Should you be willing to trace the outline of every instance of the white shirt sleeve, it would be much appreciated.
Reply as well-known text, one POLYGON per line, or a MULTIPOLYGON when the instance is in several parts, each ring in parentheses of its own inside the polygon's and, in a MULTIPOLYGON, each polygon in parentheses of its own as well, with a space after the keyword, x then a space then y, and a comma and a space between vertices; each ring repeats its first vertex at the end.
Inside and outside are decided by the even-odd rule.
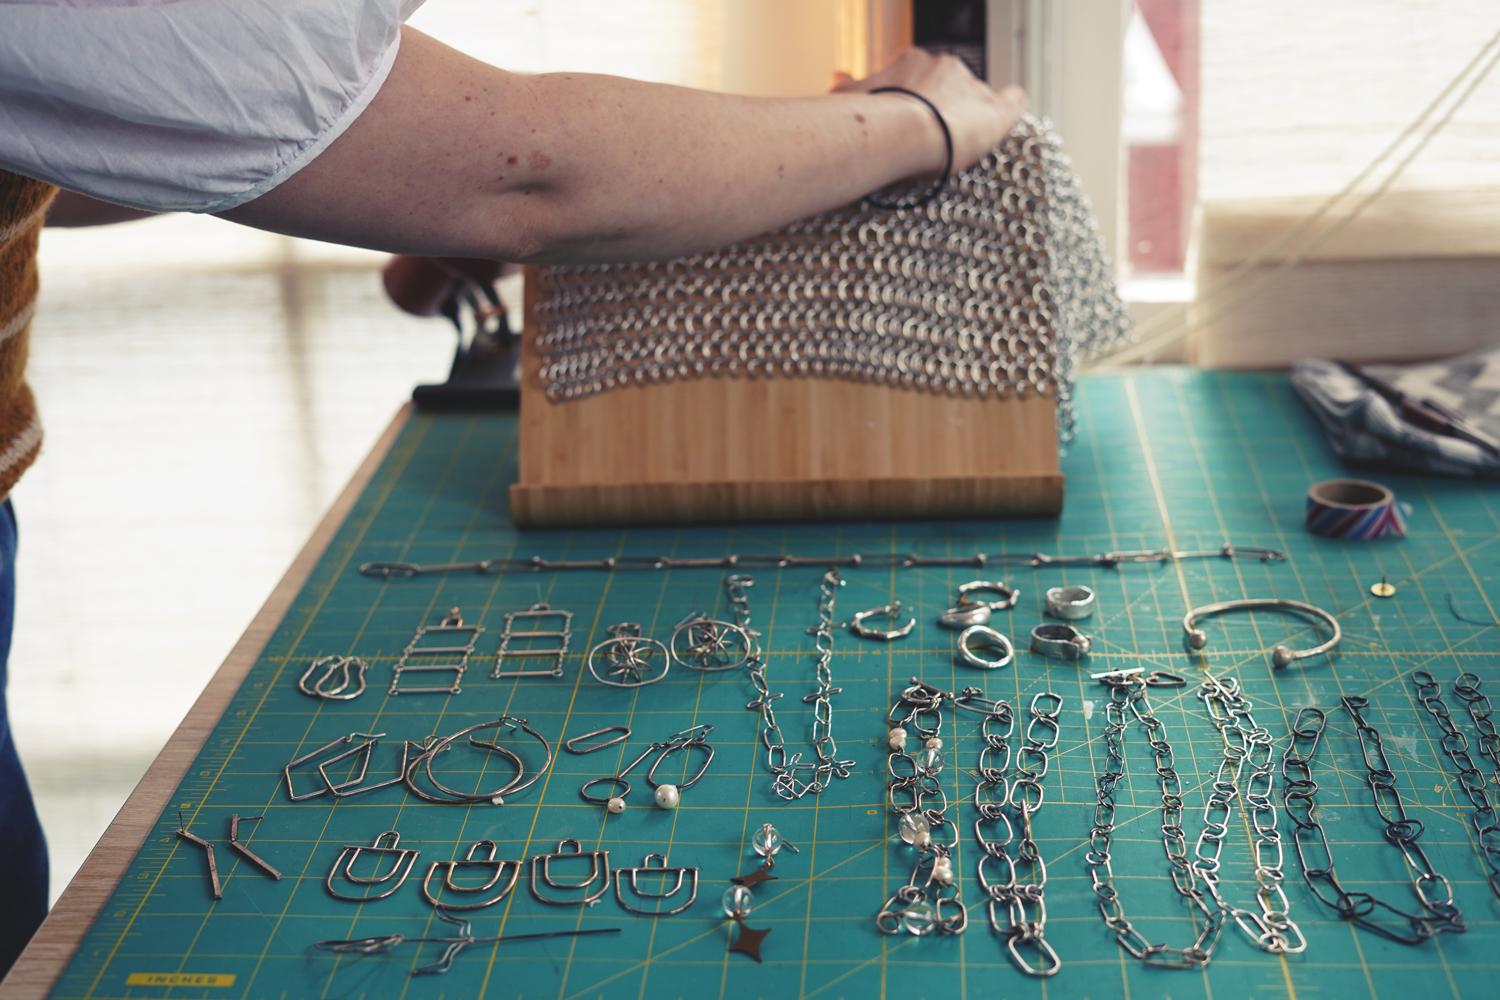
POLYGON ((318 155, 356 119, 380 89, 396 56, 401 24, 424 0, 0 0, 0 167, 122 205, 153 211, 220 212, 242 204, 272 189, 318 155))

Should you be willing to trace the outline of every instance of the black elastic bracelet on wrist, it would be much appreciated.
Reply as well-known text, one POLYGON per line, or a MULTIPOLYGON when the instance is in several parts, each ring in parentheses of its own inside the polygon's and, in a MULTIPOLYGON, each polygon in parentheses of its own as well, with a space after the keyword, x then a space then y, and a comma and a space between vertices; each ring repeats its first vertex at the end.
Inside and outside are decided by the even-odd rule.
POLYGON ((951 177, 954 160, 954 147, 951 131, 939 109, 931 101, 921 94, 908 88, 897 86, 887 86, 871 89, 869 94, 894 93, 903 94, 918 100, 930 110, 937 122, 943 135, 945 150, 945 161, 941 174, 935 183, 922 193, 901 198, 887 199, 874 194, 866 196, 865 201, 877 208, 903 210, 921 207, 933 200, 944 188, 951 177))

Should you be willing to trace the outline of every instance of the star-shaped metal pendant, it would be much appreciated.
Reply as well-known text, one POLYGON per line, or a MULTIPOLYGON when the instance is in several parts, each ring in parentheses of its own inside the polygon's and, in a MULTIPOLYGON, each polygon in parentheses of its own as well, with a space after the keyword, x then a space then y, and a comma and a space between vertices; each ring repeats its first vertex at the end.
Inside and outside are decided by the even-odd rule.
POLYGON ((727 950, 731 952, 737 952, 745 954, 758 963, 762 961, 760 951, 763 940, 770 933, 771 928, 758 930, 748 927, 741 918, 733 918, 738 927, 737 937, 727 950))
POLYGON ((735 884, 749 888, 753 887, 764 882, 775 880, 776 876, 769 874, 769 869, 764 866, 747 875, 735 876, 730 881, 735 884))

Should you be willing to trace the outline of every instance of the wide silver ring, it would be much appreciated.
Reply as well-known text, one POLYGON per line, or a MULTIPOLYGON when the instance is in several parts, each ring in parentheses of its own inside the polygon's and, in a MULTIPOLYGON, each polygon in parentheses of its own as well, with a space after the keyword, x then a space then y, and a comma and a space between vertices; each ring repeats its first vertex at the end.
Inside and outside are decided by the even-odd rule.
POLYGON ((992 610, 988 604, 978 603, 962 603, 943 612, 939 617, 938 622, 940 626, 951 629, 960 630, 976 625, 986 624, 991 618, 992 610))
POLYGON ((1030 647, 1032 652, 1052 658, 1075 661, 1087 656, 1091 648, 1091 638, 1070 625, 1045 623, 1035 626, 1031 633, 1030 647))
POLYGON ((959 662, 967 666, 983 670, 993 670, 1005 667, 1011 663, 1014 655, 1014 648, 1010 639, 1002 633, 986 625, 971 625, 959 635, 957 652, 959 662), (995 649, 1004 654, 997 659, 987 659, 979 655, 975 647, 995 649))
POLYGON ((1046 612, 1054 617, 1066 620, 1078 620, 1088 618, 1093 614, 1096 603, 1096 594, 1090 587, 1079 585, 1051 587, 1045 593, 1046 612))

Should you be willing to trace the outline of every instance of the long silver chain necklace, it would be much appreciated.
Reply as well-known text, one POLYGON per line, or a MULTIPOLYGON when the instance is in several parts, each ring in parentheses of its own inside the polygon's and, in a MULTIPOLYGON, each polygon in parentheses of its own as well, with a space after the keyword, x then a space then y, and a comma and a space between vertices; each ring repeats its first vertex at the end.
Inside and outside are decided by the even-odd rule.
POLYGON ((1453 682, 1454 695, 1463 702, 1471 723, 1479 735, 1478 746, 1480 753, 1488 759, 1496 775, 1500 778, 1500 733, 1497 729, 1493 717, 1493 710, 1490 700, 1481 690, 1481 679, 1473 672, 1463 672, 1453 682))
MULTIPOLYGON (((1451 714, 1442 696, 1441 686, 1429 671, 1417 670, 1411 676, 1416 696, 1442 733, 1439 746, 1452 765, 1455 779, 1472 807, 1470 822, 1477 846, 1488 871, 1486 877, 1492 892, 1500 898, 1500 817, 1487 791, 1488 780, 1477 766, 1471 754, 1469 737, 1454 725, 1451 714)), ((1474 678, 1473 693, 1481 698, 1477 690, 1478 679, 1474 678)))
POLYGON ((1306 939, 1289 914, 1290 905, 1284 891, 1283 850, 1273 793, 1276 763, 1271 733, 1254 721, 1251 702, 1243 696, 1236 678, 1208 678, 1197 691, 1223 741, 1223 754, 1204 808, 1202 829, 1194 847, 1193 869, 1207 887, 1214 900, 1257 947, 1271 954, 1296 954, 1306 950, 1306 939), (1259 913, 1231 905, 1222 897, 1219 885, 1221 857, 1235 798, 1240 796, 1241 778, 1247 763, 1252 771, 1244 786, 1243 800, 1254 835, 1253 858, 1259 913))
POLYGON ((850 569, 973 568, 982 569, 988 566, 1073 567, 1117 568, 1124 565, 1164 563, 1211 559, 1254 559, 1261 562, 1282 562, 1287 556, 1280 550, 1258 546, 1240 546, 1227 542, 1216 549, 1192 550, 1148 549, 1082 554, 1015 553, 981 553, 961 556, 890 552, 853 553, 844 555, 812 555, 789 553, 730 553, 718 556, 686 557, 659 555, 629 555, 582 559, 553 559, 539 555, 498 557, 474 561, 424 564, 390 561, 366 562, 357 571, 365 576, 380 579, 403 579, 435 574, 468 573, 491 575, 520 572, 613 571, 657 571, 699 569, 779 570, 791 568, 836 566, 850 569))
POLYGON ((1014 713, 1006 702, 985 700, 978 688, 966 688, 955 700, 955 708, 981 712, 980 733, 983 743, 979 752, 974 800, 977 816, 973 830, 982 853, 977 865, 978 883, 988 896, 988 918, 992 931, 1003 939, 1012 962, 1023 974, 1048 978, 1060 969, 1062 962, 1045 938, 1047 869, 1034 840, 1032 822, 1044 799, 1042 782, 1049 768, 1048 752, 1056 748, 1060 735, 1059 717, 1063 699, 1049 691, 1037 694, 1031 701, 1023 745, 1013 753, 1008 741, 1015 731, 1014 713), (986 873, 989 867, 998 867, 999 877, 993 879, 986 873), (1014 764, 1014 780, 1005 776, 1014 764), (1015 843, 1014 856, 1008 849, 1015 843))
POLYGON ((1421 912, 1403 910, 1366 892, 1349 892, 1339 881, 1329 839, 1318 818, 1316 794, 1320 790, 1311 766, 1327 724, 1326 712, 1313 706, 1300 709, 1292 724, 1289 744, 1282 757, 1283 805, 1295 826, 1293 843, 1307 883, 1319 900, 1343 918, 1368 931, 1398 943, 1415 945, 1439 933, 1464 931, 1463 917, 1453 901, 1452 885, 1433 866, 1418 842, 1423 825, 1406 814, 1379 732, 1362 715, 1369 700, 1359 696, 1345 696, 1340 703, 1354 723, 1373 803, 1385 823, 1384 838, 1400 850, 1407 864, 1421 912), (1376 916, 1396 918, 1382 923, 1376 916))
POLYGON ((1096 778, 1097 795, 1087 860, 1100 915, 1122 949, 1147 966, 1190 970, 1208 964, 1224 924, 1225 910, 1211 903, 1197 883, 1188 856, 1182 822, 1181 780, 1175 768, 1174 752, 1165 735, 1165 728, 1152 712, 1146 693, 1146 683, 1134 674, 1100 679, 1109 688, 1103 742, 1106 758, 1105 771, 1096 778), (1111 846, 1116 814, 1115 789, 1125 775, 1124 733, 1129 712, 1143 727, 1152 750, 1161 793, 1161 834, 1174 888, 1199 911, 1204 919, 1195 938, 1187 947, 1177 948, 1147 940, 1128 919, 1115 886, 1111 858, 1111 846))
POLYGON ((878 930, 889 935, 904 931, 914 935, 962 933, 969 921, 953 866, 952 851, 958 841, 957 825, 946 816, 949 804, 942 782, 942 704, 952 696, 913 677, 910 685, 899 694, 888 715, 888 803, 898 818, 897 829, 900 839, 914 850, 916 856, 909 878, 884 903, 874 919, 878 930))
POLYGON ((805 762, 800 752, 787 756, 784 734, 775 715, 774 703, 783 693, 770 691, 766 675, 766 662, 755 632, 750 628, 750 608, 747 591, 754 579, 739 573, 726 578, 725 587, 737 625, 750 636, 753 645, 748 662, 748 675, 757 695, 745 707, 761 715, 760 739, 765 750, 767 768, 773 776, 772 789, 781 799, 794 800, 824 791, 834 778, 848 778, 856 762, 838 759, 838 747, 833 735, 833 697, 841 692, 833 686, 831 664, 836 592, 845 583, 835 568, 828 569, 820 582, 817 627, 808 630, 815 638, 815 690, 802 700, 813 706, 811 745, 817 761, 805 762), (799 776, 809 771, 813 775, 809 781, 799 776))

